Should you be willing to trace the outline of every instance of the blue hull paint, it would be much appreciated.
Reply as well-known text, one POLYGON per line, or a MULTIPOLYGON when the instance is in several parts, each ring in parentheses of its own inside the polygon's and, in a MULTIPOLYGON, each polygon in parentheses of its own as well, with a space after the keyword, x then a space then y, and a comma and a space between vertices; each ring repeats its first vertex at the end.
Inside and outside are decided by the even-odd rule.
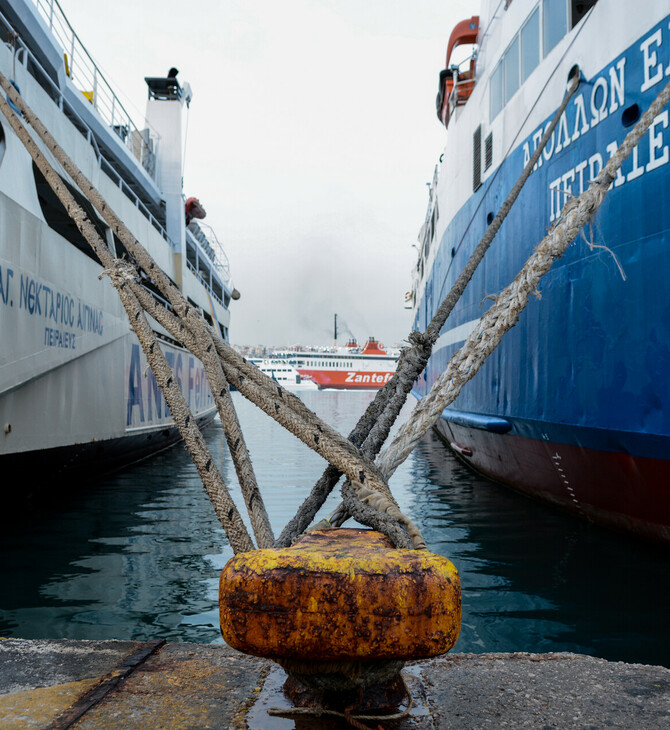
MULTIPOLYGON (((670 179, 670 127, 667 107, 628 160, 585 236, 604 248, 591 250, 579 236, 541 282, 541 297, 532 301, 475 378, 466 385, 453 407, 459 412, 509 421, 511 435, 526 440, 565 445, 600 454, 622 454, 665 462, 670 475, 670 179), (628 277, 622 280, 613 253, 628 277)), ((562 136, 560 126, 554 136, 552 152, 532 174, 477 273, 443 329, 443 334, 480 317, 492 303, 484 297, 499 292, 515 277, 558 213, 566 197, 556 190, 570 187, 576 195, 598 171, 598 153, 604 163, 632 127, 625 126, 638 108, 646 111, 668 78, 645 90, 638 40, 606 68, 579 87, 585 99, 603 79, 610 83, 607 116, 594 125, 584 131, 584 118, 574 104, 568 107, 562 136), (611 81, 620 79, 625 72, 625 92, 620 99, 611 81)), ((494 176, 472 195, 446 228, 416 311, 414 327, 423 331, 487 228, 487 214, 495 214, 519 175, 534 144, 532 134, 515 148, 494 176)), ((461 345, 461 341, 436 349, 414 392, 421 398, 446 367, 449 359, 461 345)), ((656 48, 662 69, 670 68, 670 42, 656 48)), ((474 465, 495 478, 506 478, 487 460, 479 463, 475 454, 474 465)), ((456 413, 446 419, 460 426, 468 426, 456 413)), ((670 501, 665 485, 651 485, 665 490, 658 499, 670 501)), ((656 27, 667 32, 670 16, 656 27)), ((476 423, 469 436, 477 440, 476 423)))

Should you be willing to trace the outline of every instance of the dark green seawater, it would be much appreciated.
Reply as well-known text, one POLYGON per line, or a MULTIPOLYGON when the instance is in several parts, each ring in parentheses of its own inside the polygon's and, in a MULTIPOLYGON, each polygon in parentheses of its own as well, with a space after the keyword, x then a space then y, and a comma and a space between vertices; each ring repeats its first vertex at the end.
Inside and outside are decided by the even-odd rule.
MULTIPOLYGON (((402 509, 417 522, 432 550, 449 557, 460 571, 463 593, 463 625, 456 652, 573 651, 610 659, 670 666, 670 574, 667 550, 588 525, 472 474, 453 458, 437 437, 430 433, 390 482, 402 509)), ((68 495, 54 495, 48 504, 3 520, 0 546, 0 635, 28 638, 119 639, 218 642, 217 591, 218 573, 232 553, 185 450, 179 446, 68 495)), ((320 473, 326 463, 236 393, 234 397, 275 532, 279 533, 320 473)), ((326 391, 300 394, 307 404, 341 432, 347 433, 374 394, 326 391)), ((233 467, 217 420, 205 435, 237 502, 241 504, 233 467)), ((323 509, 326 515, 338 502, 335 494, 323 509)))

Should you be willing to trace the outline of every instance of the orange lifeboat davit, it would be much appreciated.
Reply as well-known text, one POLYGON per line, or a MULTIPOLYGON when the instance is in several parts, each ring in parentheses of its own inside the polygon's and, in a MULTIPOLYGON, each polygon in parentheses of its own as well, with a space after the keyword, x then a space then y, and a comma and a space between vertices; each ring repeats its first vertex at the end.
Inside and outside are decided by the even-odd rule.
POLYGON ((459 22, 452 31, 448 44, 445 69, 440 72, 438 94, 436 100, 436 109, 438 118, 447 127, 450 116, 455 107, 464 105, 470 97, 475 85, 475 61, 473 56, 467 71, 462 71, 456 66, 450 66, 452 52, 460 45, 476 43, 479 30, 479 16, 474 16, 470 18, 459 22))

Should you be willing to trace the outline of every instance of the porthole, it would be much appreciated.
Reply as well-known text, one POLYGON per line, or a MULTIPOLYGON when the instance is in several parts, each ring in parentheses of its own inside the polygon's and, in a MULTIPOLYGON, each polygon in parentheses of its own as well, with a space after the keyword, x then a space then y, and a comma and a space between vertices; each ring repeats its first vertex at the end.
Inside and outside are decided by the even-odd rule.
POLYGON ((0 163, 1 165, 4 155, 6 146, 4 130, 2 124, 0 124, 0 163))
POLYGON ((635 103, 625 109, 622 113, 621 119, 623 127, 628 127, 633 125, 639 120, 641 113, 639 105, 635 103))
POLYGON ((569 72, 567 81, 569 85, 572 80, 575 76, 579 77, 581 82, 581 70, 578 64, 574 64, 571 68, 569 72))
POLYGON ((487 225, 491 225, 493 221, 495 216, 494 216, 493 212, 489 212, 487 215, 486 222, 487 220, 487 225))

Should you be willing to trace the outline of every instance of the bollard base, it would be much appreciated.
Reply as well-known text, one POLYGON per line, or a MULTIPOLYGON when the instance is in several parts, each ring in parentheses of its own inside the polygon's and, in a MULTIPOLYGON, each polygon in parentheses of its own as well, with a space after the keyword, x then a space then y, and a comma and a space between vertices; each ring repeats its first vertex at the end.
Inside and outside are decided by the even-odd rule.
POLYGON ((382 715, 395 714, 403 703, 407 705, 410 701, 406 684, 399 673, 378 685, 346 691, 315 690, 306 686, 293 677, 289 676, 283 686, 284 695, 293 703, 295 707, 304 708, 312 707, 344 714, 378 714, 382 715))

